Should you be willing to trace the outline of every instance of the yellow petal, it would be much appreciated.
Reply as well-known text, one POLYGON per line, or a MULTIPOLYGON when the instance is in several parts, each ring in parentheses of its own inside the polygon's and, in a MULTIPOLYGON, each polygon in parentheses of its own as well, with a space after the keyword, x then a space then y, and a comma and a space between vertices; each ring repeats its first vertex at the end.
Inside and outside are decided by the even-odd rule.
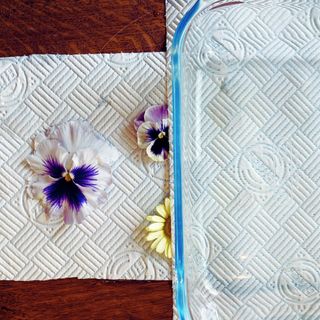
POLYGON ((170 214, 171 210, 171 203, 170 198, 166 198, 165 201, 165 208, 166 212, 170 214))
POLYGON ((151 249, 153 250, 157 247, 158 243, 165 237, 160 237, 156 239, 151 245, 151 249))
POLYGON ((166 224, 162 223, 151 223, 147 228, 146 226, 146 231, 150 232, 163 230, 164 229, 164 225, 166 224))
POLYGON ((171 259, 172 257, 172 245, 173 244, 169 243, 166 256, 167 256, 167 258, 171 259))
POLYGON ((158 252, 160 254, 164 253, 166 246, 167 242, 167 238, 163 237, 159 243, 158 244, 156 248, 156 252, 158 252))
POLYGON ((152 222, 156 222, 165 223, 165 219, 164 218, 157 215, 150 215, 146 217, 147 220, 152 222))
POLYGON ((147 241, 152 241, 160 237, 162 238, 164 234, 164 233, 161 229, 161 231, 152 232, 147 235, 146 238, 147 241))
POLYGON ((156 211, 164 218, 166 219, 168 216, 168 212, 166 210, 164 205, 162 203, 160 206, 159 204, 156 208, 156 211))
POLYGON ((165 249, 165 255, 167 258, 168 254, 168 250, 170 245, 169 241, 167 241, 165 249))

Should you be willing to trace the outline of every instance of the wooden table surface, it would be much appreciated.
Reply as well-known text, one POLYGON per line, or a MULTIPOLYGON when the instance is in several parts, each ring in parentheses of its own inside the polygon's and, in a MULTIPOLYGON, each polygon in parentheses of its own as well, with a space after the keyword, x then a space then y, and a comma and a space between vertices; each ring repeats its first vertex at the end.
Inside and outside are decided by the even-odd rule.
MULTIPOLYGON (((66 53, 70 54, 89 53, 139 52, 148 51, 165 51, 165 13, 164 0, 0 0, 0 56, 11 56, 38 53, 66 53)), ((40 282, 22 282, 4 281, 0 282, 0 320, 28 319, 32 320, 71 319, 80 320, 84 319, 145 320, 161 320, 172 319, 172 299, 171 282, 145 282, 125 281, 117 282, 94 280, 65 279, 40 282)))

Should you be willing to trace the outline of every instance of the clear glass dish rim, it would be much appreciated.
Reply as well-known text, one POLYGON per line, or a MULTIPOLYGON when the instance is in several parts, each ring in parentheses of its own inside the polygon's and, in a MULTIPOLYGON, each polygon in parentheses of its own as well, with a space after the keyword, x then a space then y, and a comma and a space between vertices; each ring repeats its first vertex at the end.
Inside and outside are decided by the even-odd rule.
POLYGON ((175 300, 179 318, 181 320, 192 320, 188 304, 185 279, 184 252, 183 216, 182 209, 182 177, 181 166, 182 162, 181 143, 181 87, 180 83, 181 77, 181 58, 185 35, 189 25, 194 16, 195 16, 207 6, 210 5, 212 10, 226 6, 246 3, 248 1, 225 0, 215 1, 197 0, 188 12, 183 17, 177 28, 173 39, 171 63, 172 65, 172 95, 173 117, 173 153, 174 205, 175 257, 175 300))

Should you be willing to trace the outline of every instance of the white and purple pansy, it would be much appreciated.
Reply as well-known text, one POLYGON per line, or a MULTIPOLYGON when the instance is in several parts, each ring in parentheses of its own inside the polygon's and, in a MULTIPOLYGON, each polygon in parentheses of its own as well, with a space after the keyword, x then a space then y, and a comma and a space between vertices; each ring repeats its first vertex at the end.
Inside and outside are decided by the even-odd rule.
POLYGON ((147 155, 154 161, 164 161, 168 158, 169 150, 169 134, 168 111, 168 107, 165 105, 150 106, 146 111, 142 113, 135 119, 134 124, 137 131, 137 139, 139 147, 146 150, 147 155))
POLYGON ((76 223, 81 223, 86 216, 106 198, 106 188, 111 185, 112 180, 110 164, 118 158, 118 153, 116 149, 110 145, 94 132, 92 128, 85 122, 72 121, 49 129, 46 134, 37 136, 34 142, 34 153, 27 158, 28 163, 35 174, 30 181, 29 190, 29 194, 34 198, 40 200, 49 216, 63 216, 65 223, 69 224, 76 223))

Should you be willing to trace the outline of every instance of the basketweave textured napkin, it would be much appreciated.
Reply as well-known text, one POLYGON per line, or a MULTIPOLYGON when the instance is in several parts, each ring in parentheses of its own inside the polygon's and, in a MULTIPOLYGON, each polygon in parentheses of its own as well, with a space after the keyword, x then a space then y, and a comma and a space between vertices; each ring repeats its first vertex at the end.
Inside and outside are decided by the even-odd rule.
POLYGON ((167 191, 166 167, 148 161, 144 150, 138 149, 133 122, 134 118, 150 105, 161 104, 166 101, 166 61, 164 53, 141 53, 137 54, 95 55, 37 55, 28 57, 6 58, 0 60, 0 273, 0 279, 27 280, 39 280, 72 277, 85 278, 126 279, 170 279, 170 266, 165 260, 149 251, 149 244, 144 241, 145 216, 151 212, 156 205, 162 201, 167 191), (113 166, 113 185, 109 191, 108 202, 96 210, 80 225, 64 225, 62 219, 53 221, 49 223, 45 220, 40 206, 26 196, 26 179, 32 175, 25 161, 26 156, 30 154, 32 138, 38 133, 52 125, 76 119, 87 120, 93 127, 118 149, 120 157, 113 166))

